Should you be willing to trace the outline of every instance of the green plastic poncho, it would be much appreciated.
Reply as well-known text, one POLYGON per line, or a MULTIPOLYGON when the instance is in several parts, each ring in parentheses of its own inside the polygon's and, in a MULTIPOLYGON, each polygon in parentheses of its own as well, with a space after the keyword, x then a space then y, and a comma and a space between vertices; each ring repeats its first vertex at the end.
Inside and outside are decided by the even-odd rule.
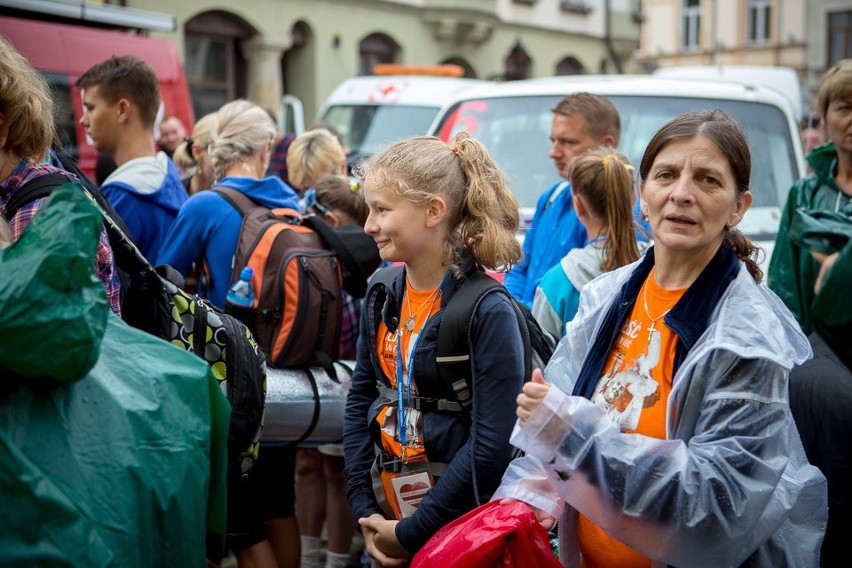
POLYGON ((119 566, 123 567, 204 566, 209 545, 220 549, 225 527, 224 504, 225 459, 229 406, 206 364, 195 356, 127 325, 109 311, 102 283, 94 275, 94 257, 102 225, 99 213, 73 185, 56 190, 16 243, 0 253, 0 517, 0 566, 119 566))
POLYGON ((827 144, 814 150, 808 157, 814 173, 796 183, 790 191, 781 221, 769 269, 769 286, 784 302, 797 318, 805 333, 818 332, 837 355, 852 369, 852 303, 852 202, 842 194, 834 179, 837 157, 834 144, 827 144), (821 265, 811 256, 810 251, 828 254, 839 252, 839 257, 825 278, 821 294, 815 294, 814 287, 821 265))

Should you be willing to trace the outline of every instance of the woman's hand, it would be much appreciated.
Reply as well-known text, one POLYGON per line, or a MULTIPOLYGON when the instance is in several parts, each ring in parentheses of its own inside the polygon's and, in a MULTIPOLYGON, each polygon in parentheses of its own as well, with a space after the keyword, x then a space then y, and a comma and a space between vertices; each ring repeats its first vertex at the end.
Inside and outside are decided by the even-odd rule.
POLYGON ((821 263, 821 265, 814 287, 814 293, 819 294, 823 286, 823 283, 828 273, 833 265, 837 260, 839 256, 839 252, 837 252, 827 255, 812 252, 811 254, 821 263))
POLYGON ((534 369, 530 381, 524 384, 522 392, 517 398, 517 409, 516 413, 521 424, 522 425, 539 406, 551 388, 551 384, 545 381, 541 369, 534 369))
POLYGON ((393 568, 405 566, 409 559, 410 555, 396 538, 395 531, 398 520, 387 520, 378 513, 374 513, 368 518, 360 518, 358 522, 363 534, 366 548, 372 559, 382 568, 393 568))
MULTIPOLYGON (((523 503, 530 508, 544 529, 548 531, 555 525, 556 519, 547 513, 527 503, 523 503)), ((518 501, 517 499, 509 498, 505 498, 499 502, 502 507, 518 501)))

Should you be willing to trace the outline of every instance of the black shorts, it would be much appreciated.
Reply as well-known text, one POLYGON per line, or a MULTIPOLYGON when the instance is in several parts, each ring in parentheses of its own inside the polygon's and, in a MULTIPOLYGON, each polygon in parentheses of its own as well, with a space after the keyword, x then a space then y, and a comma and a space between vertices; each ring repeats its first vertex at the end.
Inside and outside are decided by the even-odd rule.
POLYGON ((253 545, 267 538, 266 519, 290 517, 295 515, 295 445, 281 446, 269 446, 261 445, 257 462, 249 475, 235 482, 228 481, 227 512, 227 545, 233 550, 239 550, 253 545))

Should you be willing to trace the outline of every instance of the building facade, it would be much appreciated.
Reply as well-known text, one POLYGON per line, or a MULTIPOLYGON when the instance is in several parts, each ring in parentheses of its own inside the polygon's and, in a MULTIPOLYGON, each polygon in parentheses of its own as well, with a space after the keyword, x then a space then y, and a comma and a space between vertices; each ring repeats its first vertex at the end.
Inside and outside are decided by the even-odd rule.
POLYGON ((578 73, 613 73, 632 69, 632 56, 638 46, 639 27, 634 19, 640 0, 389 0, 246 0, 228 5, 207 0, 123 0, 122 6, 172 14, 175 20, 175 31, 150 33, 174 41, 183 55, 197 117, 237 97, 245 97, 267 108, 276 109, 283 94, 296 95, 302 102, 309 121, 335 86, 350 76, 370 73, 375 63, 397 63, 417 66, 450 63, 460 64, 470 77, 496 80, 578 73))
POLYGON ((840 59, 852 57, 852 4, 847 0, 642 0, 640 46, 636 59, 637 68, 649 71, 661 67, 692 65, 752 65, 789 66, 797 71, 807 91, 813 94, 825 70, 840 59))

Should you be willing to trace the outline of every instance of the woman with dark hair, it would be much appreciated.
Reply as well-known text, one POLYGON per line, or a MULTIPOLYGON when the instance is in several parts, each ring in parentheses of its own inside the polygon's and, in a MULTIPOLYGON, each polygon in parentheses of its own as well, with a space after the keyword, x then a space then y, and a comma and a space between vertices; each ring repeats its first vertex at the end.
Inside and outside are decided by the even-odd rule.
POLYGON ((793 316, 770 290, 758 284, 762 276, 754 260, 755 246, 735 228, 753 200, 749 191, 750 153, 742 128, 720 110, 685 114, 662 127, 650 141, 640 165, 641 210, 648 216, 655 244, 639 261, 605 275, 583 288, 579 309, 543 375, 537 370, 518 398, 518 423, 511 441, 528 454, 512 463, 495 498, 514 498, 530 504, 546 526, 561 516, 560 556, 567 566, 816 566, 827 514, 825 478, 807 462, 787 403, 789 369, 810 357, 810 349, 793 316))

